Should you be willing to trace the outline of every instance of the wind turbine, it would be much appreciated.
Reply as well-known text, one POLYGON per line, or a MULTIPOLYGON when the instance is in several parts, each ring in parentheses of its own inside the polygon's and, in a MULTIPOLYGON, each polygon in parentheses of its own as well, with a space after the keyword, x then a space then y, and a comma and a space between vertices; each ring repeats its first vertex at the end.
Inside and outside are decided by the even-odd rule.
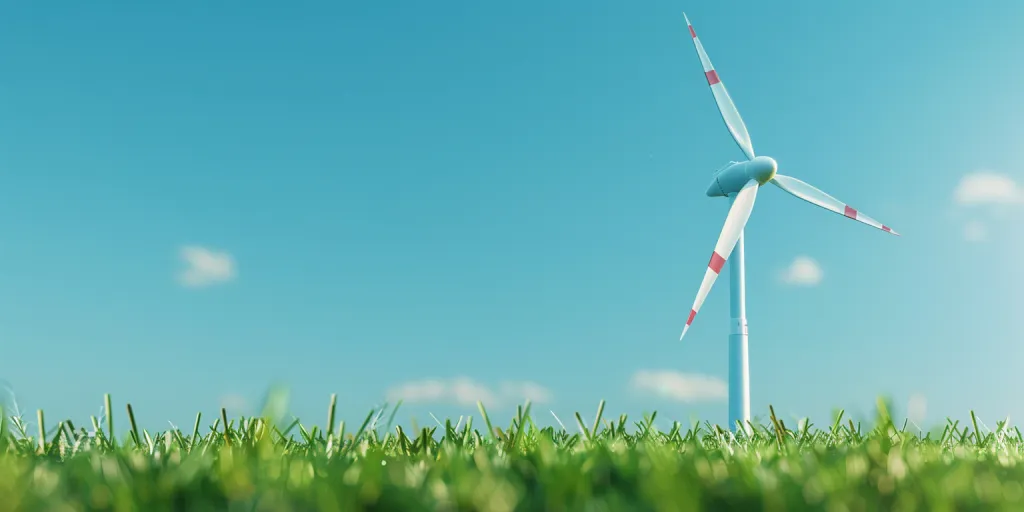
POLYGON ((715 172, 713 180, 705 193, 710 197, 728 197, 731 201, 731 207, 680 338, 682 340, 711 289, 725 263, 730 258, 730 299, 731 329, 729 339, 729 428, 736 427, 738 421, 748 432, 750 415, 749 396, 748 331, 745 300, 745 273, 743 231, 751 213, 759 188, 770 183, 798 198, 820 207, 895 235, 895 231, 820 190, 798 179, 777 173, 777 162, 770 157, 755 155, 748 132, 742 119, 684 12, 684 17, 707 80, 726 126, 748 160, 740 162, 731 161, 715 172))

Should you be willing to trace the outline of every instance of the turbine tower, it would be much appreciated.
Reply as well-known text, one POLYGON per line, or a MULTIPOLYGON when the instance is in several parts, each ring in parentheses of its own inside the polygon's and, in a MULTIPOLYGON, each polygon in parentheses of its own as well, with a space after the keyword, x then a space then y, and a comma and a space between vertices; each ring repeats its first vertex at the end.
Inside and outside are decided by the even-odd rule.
POLYGON ((747 159, 741 162, 731 161, 717 171, 706 193, 710 197, 728 197, 731 202, 730 209, 680 338, 682 340, 706 298, 724 265, 729 258, 731 294, 730 299, 731 319, 729 341, 729 428, 737 428, 737 422, 749 433, 750 402, 749 395, 748 333, 745 299, 745 273, 743 231, 749 218, 760 187, 769 183, 794 196, 817 206, 898 236, 895 231, 820 190, 798 179, 777 173, 777 162, 770 157, 755 155, 750 138, 744 123, 689 20, 684 12, 684 17, 707 80, 726 126, 747 159))

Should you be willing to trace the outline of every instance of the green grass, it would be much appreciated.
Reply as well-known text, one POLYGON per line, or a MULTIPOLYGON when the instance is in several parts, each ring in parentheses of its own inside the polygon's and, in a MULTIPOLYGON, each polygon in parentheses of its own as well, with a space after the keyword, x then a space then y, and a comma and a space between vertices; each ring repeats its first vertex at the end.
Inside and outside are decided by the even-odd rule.
POLYGON ((130 404, 118 415, 107 396, 104 416, 83 427, 66 420, 50 426, 40 410, 33 430, 16 416, 5 417, 0 428, 0 510, 189 510, 328 510, 475 510, 498 511, 527 510, 760 510, 783 511, 806 510, 1024 510, 1024 467, 1021 463, 1024 438, 1019 430, 1001 421, 994 431, 982 430, 975 416, 967 426, 952 422, 930 434, 913 433, 893 422, 880 400, 877 420, 869 428, 843 418, 842 413, 822 428, 806 423, 793 430, 771 412, 770 420, 736 436, 708 422, 688 429, 675 422, 666 432, 655 429, 653 414, 636 421, 605 417, 603 401, 589 423, 577 412, 570 428, 537 427, 531 418, 531 405, 518 408, 514 419, 504 428, 493 425, 482 405, 477 423, 470 416, 409 431, 393 425, 396 409, 372 411, 356 428, 335 421, 335 402, 332 396, 325 427, 278 421, 284 404, 273 396, 260 417, 231 419, 224 410, 211 423, 198 414, 192 429, 151 433, 138 427, 130 404), (115 418, 128 428, 120 440, 113 437, 115 418))

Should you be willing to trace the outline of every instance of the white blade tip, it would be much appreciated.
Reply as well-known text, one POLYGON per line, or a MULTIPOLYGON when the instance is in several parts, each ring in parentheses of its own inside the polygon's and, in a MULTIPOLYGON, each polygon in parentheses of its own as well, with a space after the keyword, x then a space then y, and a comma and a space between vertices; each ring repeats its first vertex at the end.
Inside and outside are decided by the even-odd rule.
POLYGON ((681 342, 682 340, 690 326, 689 325, 685 325, 683 329, 679 339, 681 342))

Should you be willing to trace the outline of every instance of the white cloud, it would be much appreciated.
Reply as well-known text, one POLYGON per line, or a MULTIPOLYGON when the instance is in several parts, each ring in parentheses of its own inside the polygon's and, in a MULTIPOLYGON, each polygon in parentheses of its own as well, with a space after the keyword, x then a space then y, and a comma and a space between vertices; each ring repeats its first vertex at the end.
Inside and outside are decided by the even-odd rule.
POLYGON ((501 392, 503 396, 514 400, 518 402, 522 402, 526 400, 536 404, 549 403, 552 399, 551 391, 536 383, 528 381, 521 382, 506 382, 501 384, 501 392))
POLYGON ((187 287, 203 287, 229 281, 236 277, 236 266, 233 258, 229 253, 217 251, 197 246, 186 246, 181 248, 179 254, 186 267, 178 276, 179 283, 187 287))
POLYGON ((407 382, 391 387, 386 394, 388 400, 392 402, 402 400, 406 403, 447 403, 467 406, 474 405, 479 401, 486 406, 492 406, 510 402, 521 402, 528 400, 534 403, 546 403, 552 401, 552 393, 541 385, 528 381, 508 381, 501 383, 498 393, 486 385, 467 377, 457 377, 452 379, 427 379, 407 382))
POLYGON ((914 393, 909 398, 907 406, 907 416, 910 421, 918 425, 922 423, 926 416, 927 410, 927 400, 925 396, 919 393, 914 393))
POLYGON ((959 205, 1002 204, 1014 204, 1024 202, 1024 190, 1008 175, 987 171, 976 171, 963 176, 954 191, 953 198, 955 203, 959 205))
POLYGON ((1014 221, 1019 217, 1021 205, 1024 205, 1024 186, 1017 183, 1010 175, 984 170, 966 173, 957 184, 952 193, 953 213, 959 220, 962 238, 969 242, 982 242, 991 238, 990 233, 997 231, 1002 231, 1008 227, 1007 221, 1014 221))
POLYGON ((235 393, 228 393, 220 396, 220 407, 226 409, 229 415, 234 414, 245 413, 247 409, 247 400, 242 396, 235 393))
POLYGON ((708 375, 683 373, 667 370, 639 370, 632 376, 630 387, 634 390, 681 402, 718 401, 726 399, 728 395, 728 386, 722 379, 708 375))
POLYGON ((979 221, 971 221, 964 225, 964 239, 971 242, 981 242, 987 240, 988 236, 988 230, 986 225, 979 221))
POLYGON ((782 274, 781 278, 784 283, 795 286, 815 286, 819 284, 823 277, 823 272, 819 264, 813 259, 807 256, 797 256, 782 274))

